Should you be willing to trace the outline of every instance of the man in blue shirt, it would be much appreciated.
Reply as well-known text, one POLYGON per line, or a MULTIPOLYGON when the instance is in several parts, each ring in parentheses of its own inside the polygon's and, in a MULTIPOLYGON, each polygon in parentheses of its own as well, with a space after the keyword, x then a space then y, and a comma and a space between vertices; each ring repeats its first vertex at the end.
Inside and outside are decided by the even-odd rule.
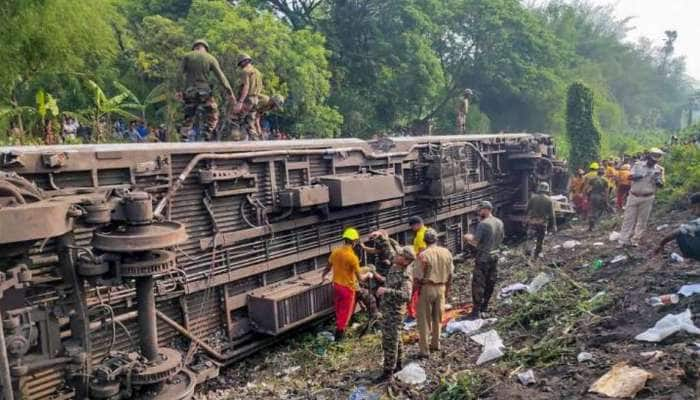
POLYGON ((683 224, 663 239, 655 251, 656 254, 660 253, 668 242, 675 239, 684 257, 700 260, 700 193, 695 193, 690 196, 690 210, 695 217, 699 217, 686 224, 683 224))

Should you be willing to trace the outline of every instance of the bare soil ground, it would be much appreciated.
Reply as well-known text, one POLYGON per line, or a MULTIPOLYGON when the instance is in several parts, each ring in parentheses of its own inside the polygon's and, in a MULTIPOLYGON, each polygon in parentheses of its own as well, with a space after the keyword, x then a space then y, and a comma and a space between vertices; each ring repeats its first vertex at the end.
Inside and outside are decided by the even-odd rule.
MULTIPOLYGON (((645 299, 651 296, 676 292, 683 284, 700 283, 700 263, 690 260, 678 264, 668 257, 677 246, 670 244, 665 255, 653 256, 651 252, 663 235, 691 218, 686 212, 675 212, 654 217, 640 247, 621 250, 608 240, 609 233, 620 225, 619 216, 609 219, 592 234, 576 223, 547 240, 545 258, 531 261, 524 255, 527 243, 504 250, 497 289, 518 282, 528 283, 540 272, 549 272, 555 279, 536 294, 517 295, 510 301, 492 299, 494 317, 499 319, 494 326, 506 344, 505 357, 478 367, 474 364, 482 347, 459 332, 442 339, 442 351, 419 363, 427 372, 427 382, 418 388, 399 383, 376 385, 371 382, 380 372, 382 355, 379 332, 371 333, 360 339, 356 333, 341 343, 330 343, 318 337, 318 332, 332 329, 332 324, 327 322, 249 358, 222 372, 220 377, 205 384, 197 395, 199 399, 347 399, 356 388, 363 386, 378 398, 409 399, 598 399, 602 397, 588 392, 590 385, 617 363, 623 361, 651 372, 653 376, 635 398, 642 399, 700 399, 700 346, 700 337, 680 332, 657 344, 637 341, 633 337, 649 328, 667 313, 679 313, 688 308, 694 313, 694 323, 700 327, 700 295, 684 298, 677 304, 655 307, 646 304, 645 299), (537 383, 527 386, 520 384, 515 374, 533 368, 537 383), (574 249, 555 248, 568 240, 581 241, 574 249), (577 362, 577 354, 584 351, 594 355, 591 361, 577 362), (628 260, 613 264, 608 262, 618 255, 626 255, 628 260), (606 264, 597 271, 591 266, 597 258, 606 264), (661 351, 655 356, 641 356, 649 351, 661 351), (669 225, 659 232, 656 227, 669 225)), ((458 276, 449 303, 457 305, 470 301, 469 281, 472 262, 467 261, 458 267, 458 276)), ((418 353, 414 332, 404 334, 409 360, 418 353)), ((361 318, 354 328, 359 331, 362 325, 361 318)))

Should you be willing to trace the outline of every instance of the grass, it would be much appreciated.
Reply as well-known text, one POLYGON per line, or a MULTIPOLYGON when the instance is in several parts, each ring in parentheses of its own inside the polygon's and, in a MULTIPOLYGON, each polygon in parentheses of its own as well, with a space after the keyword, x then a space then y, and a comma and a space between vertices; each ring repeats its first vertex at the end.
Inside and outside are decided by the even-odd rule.
POLYGON ((488 387, 486 382, 482 375, 474 371, 464 371, 455 374, 448 378, 443 378, 440 384, 430 398, 432 400, 477 400, 488 387))

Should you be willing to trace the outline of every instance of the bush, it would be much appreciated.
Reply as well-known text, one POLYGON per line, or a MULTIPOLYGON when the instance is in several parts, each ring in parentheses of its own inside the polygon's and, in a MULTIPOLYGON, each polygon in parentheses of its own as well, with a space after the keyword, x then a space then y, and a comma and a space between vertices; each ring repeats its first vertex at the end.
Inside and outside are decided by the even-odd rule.
POLYGON ((587 86, 578 82, 571 85, 568 90, 568 95, 566 117, 566 124, 568 140, 570 147, 569 154, 570 160, 569 165, 572 170, 586 165, 593 160, 597 160, 600 158, 601 146, 601 134, 594 120, 593 92, 587 86))
POLYGON ((666 181, 664 189, 659 193, 659 200, 663 203, 671 205, 686 201, 688 194, 700 191, 700 147, 694 144, 685 144, 673 147, 670 153, 665 156, 662 163, 665 169, 665 173, 666 181))

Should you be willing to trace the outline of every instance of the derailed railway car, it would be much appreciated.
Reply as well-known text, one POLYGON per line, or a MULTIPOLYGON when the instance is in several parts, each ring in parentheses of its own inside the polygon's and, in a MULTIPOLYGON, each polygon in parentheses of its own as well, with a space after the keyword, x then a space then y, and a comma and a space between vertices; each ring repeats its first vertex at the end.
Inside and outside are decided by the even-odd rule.
POLYGON ((389 138, 370 142, 355 139, 309 140, 244 143, 183 143, 12 147, 0 148, 0 382, 4 399, 134 398, 189 399, 197 383, 216 375, 218 369, 333 311, 331 289, 319 276, 344 227, 356 227, 364 236, 381 227, 403 243, 411 240, 407 219, 418 214, 441 233, 441 243, 456 252, 462 251, 462 236, 476 226, 478 201, 488 199, 514 230, 524 221, 526 200, 535 180, 550 179, 559 164, 547 136, 526 134, 389 138))

